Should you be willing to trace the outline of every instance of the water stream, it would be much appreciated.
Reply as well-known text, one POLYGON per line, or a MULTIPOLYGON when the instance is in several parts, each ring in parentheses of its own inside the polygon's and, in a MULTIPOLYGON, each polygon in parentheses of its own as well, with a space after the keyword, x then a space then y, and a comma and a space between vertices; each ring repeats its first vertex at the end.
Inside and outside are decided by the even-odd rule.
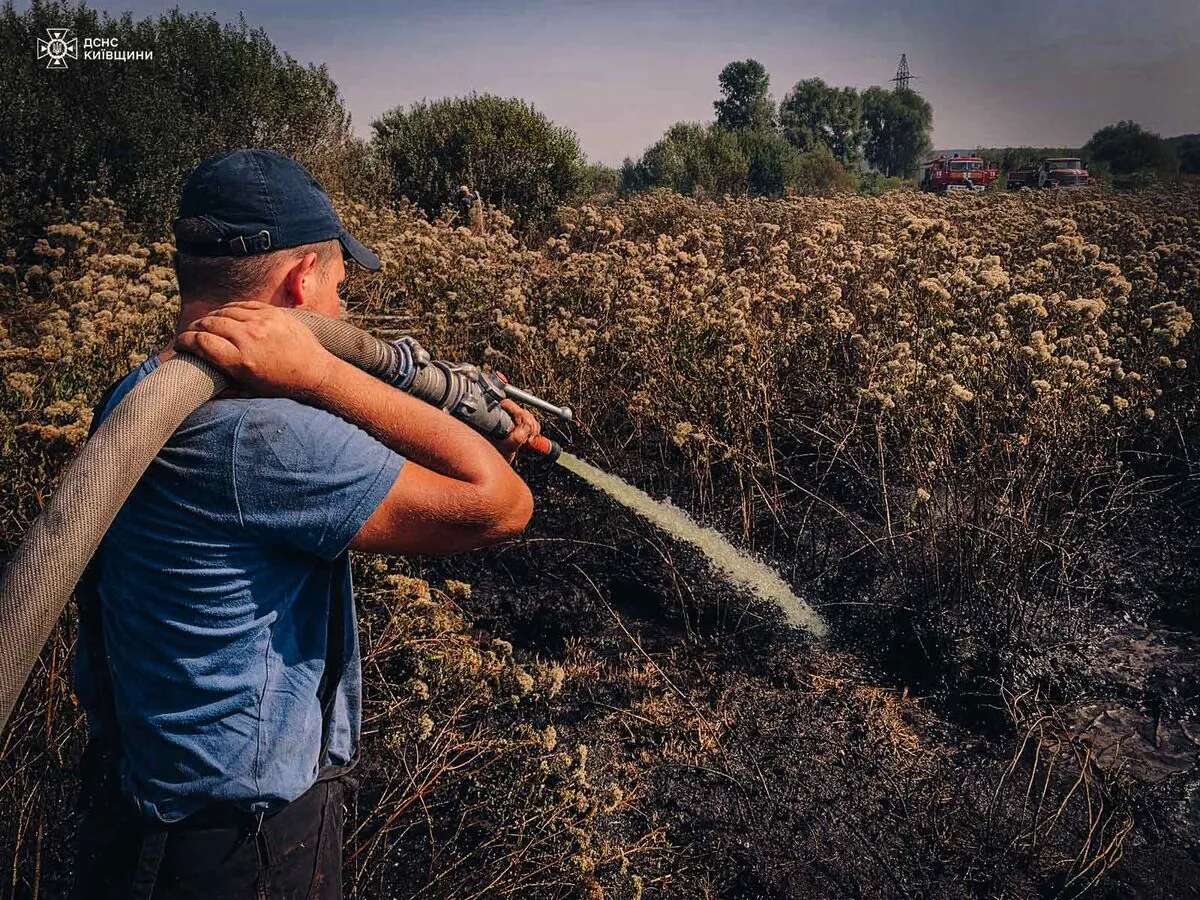
POLYGON ((665 531, 700 550, 723 576, 754 591, 759 597, 780 606, 790 624, 804 628, 817 638, 824 638, 828 626, 818 612, 797 596, 777 572, 762 562, 739 550, 717 531, 697 524, 686 512, 667 501, 660 502, 616 476, 603 471, 564 451, 558 460, 559 464, 665 531))

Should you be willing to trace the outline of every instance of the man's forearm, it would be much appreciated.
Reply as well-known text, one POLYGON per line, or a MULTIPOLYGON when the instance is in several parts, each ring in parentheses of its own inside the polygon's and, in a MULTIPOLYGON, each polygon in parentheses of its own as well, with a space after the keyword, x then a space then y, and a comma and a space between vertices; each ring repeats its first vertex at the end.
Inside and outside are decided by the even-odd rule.
POLYGON ((362 428, 387 446, 426 468, 451 478, 481 485, 499 474, 510 475, 511 471, 501 455, 484 437, 450 415, 371 376, 343 360, 335 360, 330 367, 329 375, 311 395, 299 399, 327 410, 362 428))

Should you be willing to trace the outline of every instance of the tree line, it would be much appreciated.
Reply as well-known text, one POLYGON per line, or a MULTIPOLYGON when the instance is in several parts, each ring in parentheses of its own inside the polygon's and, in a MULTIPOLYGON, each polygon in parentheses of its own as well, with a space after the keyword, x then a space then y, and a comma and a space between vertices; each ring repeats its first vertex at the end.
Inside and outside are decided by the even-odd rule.
POLYGON ((629 162, 619 171, 587 161, 575 135, 520 99, 473 95, 395 107, 374 120, 370 140, 355 138, 344 100, 325 66, 303 65, 276 47, 265 32, 240 20, 224 25, 212 14, 170 12, 148 18, 114 17, 70 0, 41 0, 18 12, 10 0, 0 10, 0 114, 8 127, 0 131, 0 227, 12 231, 22 221, 43 218, 51 204, 73 207, 90 195, 111 195, 136 218, 162 220, 172 215, 179 185, 191 166, 212 153, 250 145, 288 152, 308 167, 328 190, 382 201, 404 197, 437 216, 459 184, 467 184, 522 223, 543 221, 560 205, 600 194, 668 186, 687 193, 748 194, 819 193, 887 184, 860 173, 864 161, 884 174, 910 174, 927 145, 932 111, 913 93, 828 87, 817 78, 799 82, 777 106, 769 94, 769 75, 754 59, 732 63, 719 74, 714 123, 674 125, 637 163, 629 162), (64 70, 48 71, 32 50, 49 27, 69 27, 75 35, 118 40, 119 46, 153 49, 153 60, 117 65, 74 63, 64 70))
POLYGON ((1200 174, 1200 135, 1192 134, 1166 139, 1131 120, 1124 120, 1101 128, 1081 147, 1029 147, 977 148, 975 152, 1005 173, 1035 165, 1043 158, 1078 156, 1085 160, 1092 174, 1119 187, 1136 187, 1155 180, 1167 179, 1179 174, 1200 174))
POLYGON ((628 192, 666 186, 684 193, 780 195, 786 192, 821 193, 875 182, 877 178, 912 177, 931 147, 932 107, 923 97, 909 89, 834 87, 815 77, 797 82, 777 105, 770 94, 770 76, 760 61, 750 59, 728 63, 718 76, 719 97, 714 103, 714 120, 710 123, 676 123, 636 161, 627 158, 621 168, 621 187, 628 192))
MULTIPOLYGON (((915 91, 830 86, 817 77, 799 81, 776 104, 766 69, 754 59, 732 62, 719 73, 713 122, 673 124, 638 160, 627 159, 619 171, 587 161, 574 132, 553 122, 526 101, 483 94, 398 106, 374 120, 369 141, 355 137, 343 98, 325 67, 301 64, 276 47, 265 32, 246 23, 221 24, 212 14, 169 12, 150 18, 112 17, 70 0, 38 0, 19 13, 10 0, 0 7, 0 164, 0 230, 33 234, 53 203, 70 209, 91 195, 110 195, 138 219, 161 221, 173 215, 179 186, 189 168, 214 152, 248 146, 276 149, 300 159, 327 189, 382 203, 405 197, 433 216, 444 212, 457 185, 468 184, 525 226, 546 221, 560 204, 579 202, 600 194, 668 187, 689 195, 816 194, 843 190, 880 191, 912 176, 930 147, 932 108, 915 91), (67 70, 48 71, 32 50, 48 27, 69 27, 76 35, 117 39, 121 47, 154 49, 153 60, 121 65, 72 64, 67 70)), ((1119 178, 1200 170, 1200 135, 1186 135, 1166 142, 1129 121, 1097 131, 1084 152, 1119 178)))
POLYGON ((0 166, 0 232, 35 234, 55 205, 72 210, 89 196, 112 196, 136 219, 161 222, 174 215, 179 188, 189 169, 212 154, 241 147, 264 147, 289 154, 305 165, 327 190, 381 203, 404 197, 436 216, 461 182, 480 190, 488 201, 524 221, 542 220, 560 203, 616 186, 616 173, 588 163, 573 132, 555 124, 523 100, 477 95, 399 107, 378 117, 370 140, 356 138, 340 90, 324 66, 303 65, 277 48, 263 29, 250 27, 244 19, 225 25, 212 14, 171 12, 138 20, 128 13, 118 18, 67 0, 39 0, 20 12, 10 0, 0 7, 0 166), (117 40, 119 47, 153 49, 153 59, 118 65, 71 61, 65 70, 48 71, 33 49, 49 27, 69 27, 74 35, 117 40))

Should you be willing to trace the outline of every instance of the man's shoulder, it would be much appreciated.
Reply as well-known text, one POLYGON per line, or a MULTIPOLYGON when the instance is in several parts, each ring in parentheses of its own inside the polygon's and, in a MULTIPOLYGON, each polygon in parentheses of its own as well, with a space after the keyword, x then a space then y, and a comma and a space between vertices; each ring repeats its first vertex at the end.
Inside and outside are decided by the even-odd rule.
POLYGON ((222 414, 233 414, 237 416, 243 429, 248 426, 259 428, 274 426, 290 430, 305 429, 351 429, 355 427, 339 417, 321 408, 310 406, 288 398, 276 397, 239 397, 213 401, 211 405, 216 406, 222 414))
POLYGON ((243 453, 269 449, 281 460, 292 466, 302 459, 332 464, 345 449, 367 442, 374 443, 374 439, 352 424, 325 410, 285 398, 241 398, 225 401, 217 401, 213 404, 229 404, 228 412, 214 411, 216 415, 232 415, 236 422, 233 438, 237 452, 243 453))
POLYGON ((157 368, 158 362, 157 357, 151 357, 127 373, 118 380, 112 383, 99 400, 96 409, 99 421, 106 418, 112 411, 137 384, 157 368))

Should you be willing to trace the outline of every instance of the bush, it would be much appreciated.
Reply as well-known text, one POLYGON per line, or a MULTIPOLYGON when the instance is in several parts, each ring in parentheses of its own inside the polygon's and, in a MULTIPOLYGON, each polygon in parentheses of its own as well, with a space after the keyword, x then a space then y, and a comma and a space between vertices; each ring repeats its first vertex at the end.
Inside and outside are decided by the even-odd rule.
POLYGON ((747 192, 754 195, 767 196, 782 196, 788 188, 797 189, 805 169, 805 155, 796 150, 782 135, 772 131, 746 131, 737 133, 738 148, 747 160, 747 192))
POLYGON ((786 193, 829 194, 853 189, 853 178, 824 147, 802 154, 776 131, 744 129, 733 133, 715 125, 706 126, 696 123, 680 123, 673 126, 662 139, 649 149, 637 164, 627 159, 621 172, 621 190, 626 193, 668 187, 682 194, 696 196, 780 196, 786 193))
POLYGON ((605 195, 614 195, 619 191, 621 176, 619 171, 606 165, 595 163, 588 163, 581 168, 578 195, 580 199, 588 199, 605 195))
POLYGON ((911 188, 913 184, 908 179, 886 176, 879 172, 871 170, 858 173, 857 180, 857 193, 866 196, 879 196, 890 191, 911 188))
POLYGON ((1181 172, 1187 174, 1200 174, 1200 135, 1193 134, 1180 136, 1170 139, 1169 143, 1174 147, 1179 159, 1181 172))
POLYGON ((546 219, 558 205, 575 196, 585 181, 585 161, 575 133, 555 124, 525 101, 483 94, 393 108, 373 123, 375 150, 394 178, 394 191, 434 216, 461 183, 481 192, 485 201, 498 207, 518 221, 526 224, 546 219))
POLYGON ((677 123, 668 130, 662 139, 649 148, 637 164, 627 159, 622 169, 621 190, 627 193, 662 187, 670 188, 682 194, 720 195, 745 193, 749 166, 733 133, 712 125, 706 126, 699 123, 677 123))
POLYGON ((848 170, 841 165, 828 149, 821 148, 801 155, 798 161, 798 169, 794 186, 797 192, 802 195, 828 195, 853 191, 855 187, 854 178, 848 170))
POLYGON ((71 208, 91 194, 104 193, 116 199, 136 218, 163 220, 173 214, 181 182, 190 168, 212 153, 247 146, 271 148, 298 158, 331 190, 349 190, 372 176, 361 145, 350 136, 350 118, 325 67, 304 66, 278 50, 262 30, 250 28, 244 20, 223 27, 214 16, 172 11, 155 19, 111 18, 82 4, 36 3, 20 14, 9 3, 0 14, 0 52, 4 60, 0 96, 0 192, 6 216, 23 220, 52 201, 71 208), (153 60, 118 63, 71 61, 68 70, 48 72, 33 50, 47 27, 70 27, 76 36, 117 38, 120 48, 153 50, 153 60))
POLYGON ((1111 181, 1112 187, 1119 190, 1138 191, 1148 190, 1156 185, 1159 179, 1158 173, 1151 169, 1141 169, 1129 173, 1112 176, 1111 181))
POLYGON ((1179 161, 1174 148, 1158 135, 1147 131, 1133 121, 1123 121, 1114 125, 1110 125, 1097 131, 1083 148, 1083 153, 1090 158, 1108 164, 1114 176, 1129 176, 1139 172, 1147 172, 1159 177, 1170 177, 1179 171, 1179 161))

